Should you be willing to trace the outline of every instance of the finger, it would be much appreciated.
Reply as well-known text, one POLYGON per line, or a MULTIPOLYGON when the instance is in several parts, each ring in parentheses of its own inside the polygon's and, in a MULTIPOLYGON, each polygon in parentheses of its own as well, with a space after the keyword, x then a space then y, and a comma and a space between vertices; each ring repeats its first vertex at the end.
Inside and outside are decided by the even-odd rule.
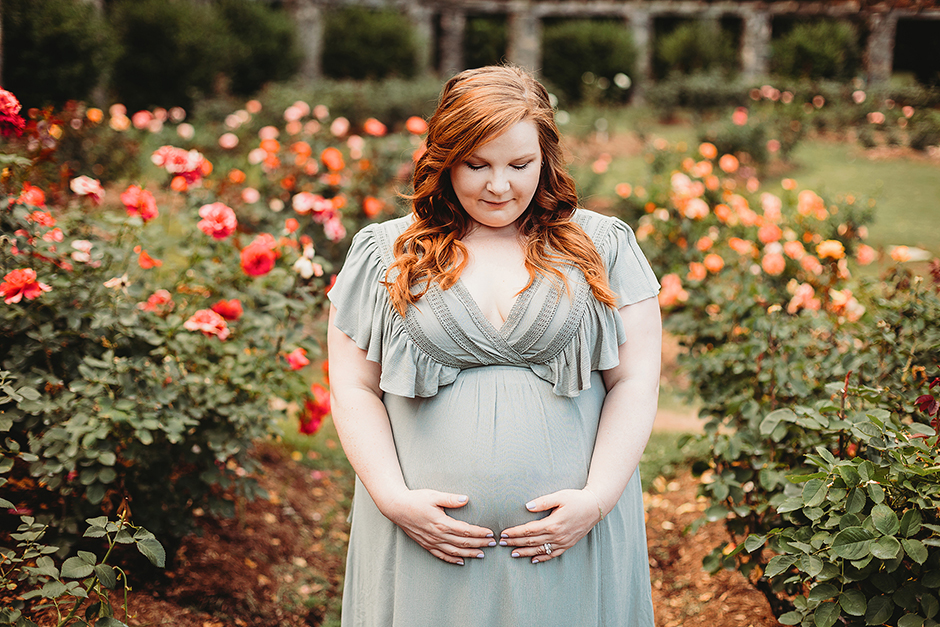
POLYGON ((552 543, 552 552, 548 554, 543 544, 535 547, 517 547, 512 550, 511 557, 518 558, 536 560, 540 563, 556 557, 563 553, 566 549, 552 543))
POLYGON ((444 543, 437 545, 436 548, 442 552, 456 558, 484 559, 485 555, 484 552, 479 548, 464 548, 444 543))
POLYGON ((562 504, 555 493, 536 498, 526 504, 526 509, 531 512, 540 512, 549 510, 559 506, 562 504))
POLYGON ((535 535, 527 535, 514 537, 510 536, 502 536, 499 543, 502 546, 507 546, 523 548, 529 547, 540 546, 547 542, 551 542, 553 537, 549 534, 541 532, 535 535))
POLYGON ((449 563, 462 566, 464 563, 464 559, 458 556, 450 555, 436 548, 429 548, 425 547, 429 552, 432 555, 437 558, 449 563))
POLYGON ((434 504, 445 508, 454 509, 462 507, 468 503, 468 496, 459 494, 450 493, 436 492, 434 495, 434 504))
POLYGON ((552 554, 545 554, 532 557, 530 561, 533 564, 543 563, 559 557, 565 552, 565 549, 559 549, 553 548, 552 554))
POLYGON ((497 546, 496 539, 492 537, 492 533, 488 533, 487 536, 482 537, 474 536, 470 537, 459 534, 441 534, 441 540, 454 546, 466 549, 473 548, 493 547, 497 546))

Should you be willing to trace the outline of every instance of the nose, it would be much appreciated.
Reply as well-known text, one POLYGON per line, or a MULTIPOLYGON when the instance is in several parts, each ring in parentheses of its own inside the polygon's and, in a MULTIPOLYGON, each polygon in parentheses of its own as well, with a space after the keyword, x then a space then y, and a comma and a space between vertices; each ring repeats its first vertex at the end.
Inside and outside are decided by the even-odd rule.
POLYGON ((509 191, 510 187, 510 183, 508 177, 501 171, 494 171, 487 183, 486 187, 489 192, 495 195, 501 195, 509 191))

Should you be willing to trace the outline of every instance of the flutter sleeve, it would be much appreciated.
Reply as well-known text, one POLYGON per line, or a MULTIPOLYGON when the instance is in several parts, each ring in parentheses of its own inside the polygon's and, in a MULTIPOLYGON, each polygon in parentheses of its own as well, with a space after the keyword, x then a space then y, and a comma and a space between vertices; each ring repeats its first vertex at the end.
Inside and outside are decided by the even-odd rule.
POLYGON ((390 257, 388 233, 379 229, 388 228, 387 223, 369 225, 355 235, 343 266, 328 296, 336 311, 333 324, 355 342, 358 347, 366 352, 366 359, 381 364, 380 389, 387 393, 410 398, 434 396, 441 386, 452 383, 460 369, 440 363, 418 347, 409 335, 402 317, 394 310, 384 283, 390 257))
POLYGON ((660 290, 660 285, 648 261, 637 243, 633 229, 619 219, 612 219, 612 224, 605 240, 602 244, 599 251, 603 258, 607 269, 610 288, 617 294, 618 299, 617 308, 644 300, 658 294, 660 290))

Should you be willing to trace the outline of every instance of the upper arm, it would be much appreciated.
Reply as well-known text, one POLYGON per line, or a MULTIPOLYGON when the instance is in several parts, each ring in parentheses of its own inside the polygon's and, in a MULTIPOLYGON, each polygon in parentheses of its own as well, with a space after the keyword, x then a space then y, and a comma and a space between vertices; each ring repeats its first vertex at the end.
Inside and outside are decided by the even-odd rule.
POLYGON ((330 307, 329 323, 327 335, 328 347, 330 387, 335 399, 341 404, 343 392, 353 389, 361 389, 369 391, 381 398, 382 393, 379 387, 379 383, 381 375, 381 367, 378 363, 368 360, 366 351, 359 348, 353 340, 335 326, 336 305, 330 307))
POLYGON ((606 388, 609 390, 619 382, 627 380, 641 380, 658 387, 661 364, 662 336, 662 324, 658 299, 654 296, 632 304, 623 306, 618 311, 622 321, 626 338, 619 348, 619 364, 613 368, 602 372, 606 388))

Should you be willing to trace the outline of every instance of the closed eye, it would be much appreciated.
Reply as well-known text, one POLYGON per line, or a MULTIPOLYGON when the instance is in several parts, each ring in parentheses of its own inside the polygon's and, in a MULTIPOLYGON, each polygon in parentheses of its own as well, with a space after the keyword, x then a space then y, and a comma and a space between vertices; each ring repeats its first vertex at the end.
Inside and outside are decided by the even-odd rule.
POLYGON ((472 171, 477 171, 482 170, 485 166, 486 165, 482 165, 472 164, 468 162, 464 164, 466 165, 466 167, 472 171))
POLYGON ((512 168, 519 171, 524 170, 529 166, 531 162, 529 162, 519 165, 514 165, 516 164, 511 165, 512 168))

